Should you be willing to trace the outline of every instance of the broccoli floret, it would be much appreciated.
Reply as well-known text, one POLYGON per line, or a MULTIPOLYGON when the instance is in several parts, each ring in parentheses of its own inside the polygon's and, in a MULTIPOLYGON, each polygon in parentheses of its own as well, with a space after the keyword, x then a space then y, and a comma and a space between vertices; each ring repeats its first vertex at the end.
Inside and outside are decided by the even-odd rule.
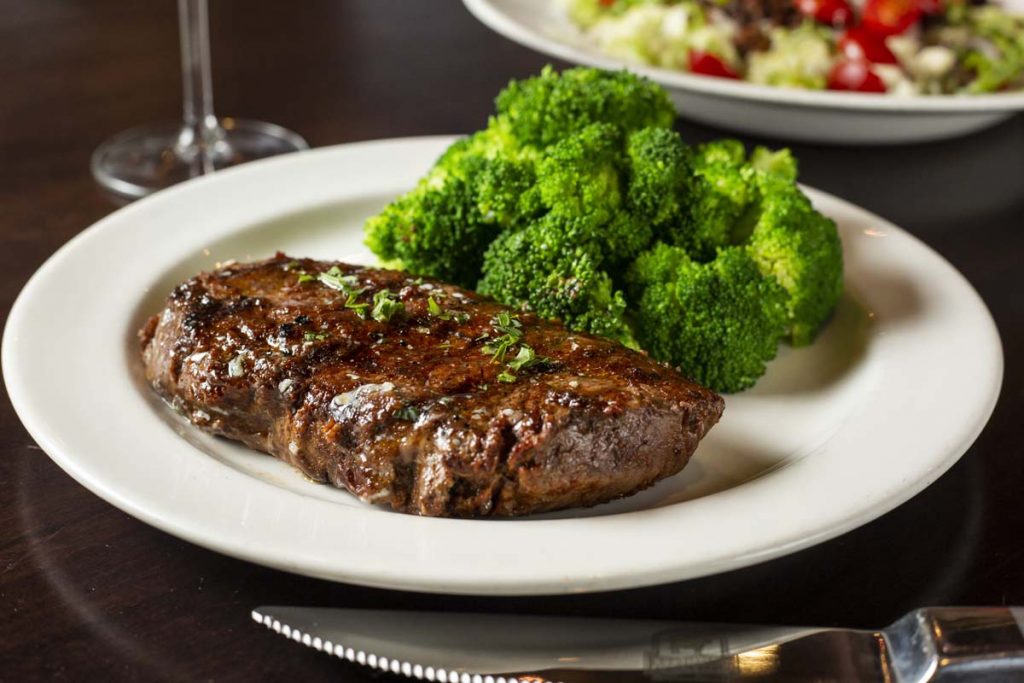
POLYGON ((792 182, 796 181, 798 173, 797 162, 788 148, 773 151, 762 146, 758 146, 751 155, 750 163, 755 169, 784 177, 792 182))
POLYGON ((532 218, 541 212, 539 194, 535 186, 534 151, 519 148, 498 124, 493 123, 489 128, 451 144, 412 191, 401 197, 365 223, 365 242, 386 264, 469 287, 479 278, 483 252, 500 230, 532 218))
POLYGON ((718 391, 735 392, 753 385, 764 372, 766 363, 776 355, 778 343, 784 332, 786 293, 773 278, 762 275, 757 265, 741 246, 721 249, 711 262, 695 263, 682 248, 659 244, 636 259, 627 275, 631 297, 635 304, 636 333, 640 344, 656 358, 677 365, 688 376, 718 391))
POLYGON ((545 233, 569 247, 586 242, 602 267, 627 263, 650 243, 652 232, 650 224, 627 211, 623 205, 621 175, 618 166, 621 161, 622 147, 618 129, 606 124, 593 124, 582 131, 548 148, 537 166, 537 187, 542 203, 550 211, 542 221, 545 233))
POLYGON ((512 159, 496 158, 482 165, 474 179, 477 206, 483 221, 496 223, 503 227, 510 227, 529 220, 543 213, 540 191, 538 187, 534 165, 531 161, 512 159))
POLYGON ((764 274, 773 276, 788 293, 786 306, 788 334, 794 347, 809 344, 840 298, 843 286, 843 266, 842 247, 834 222, 815 210, 808 199, 795 184, 782 176, 759 173, 756 184, 760 194, 758 218, 747 245, 748 252, 764 274))
POLYGON ((508 226, 525 217, 536 215, 541 209, 538 195, 535 188, 536 178, 534 167, 537 156, 535 150, 518 146, 499 123, 493 119, 488 128, 453 143, 441 156, 420 183, 434 189, 440 189, 452 178, 464 181, 476 195, 478 208, 482 220, 508 226))
POLYGON ((655 232, 665 242, 686 248, 693 258, 702 261, 711 260, 719 248, 743 243, 749 236, 757 216, 758 191, 755 177, 760 170, 793 181, 796 176, 796 164, 788 149, 772 151, 762 147, 755 148, 748 163, 743 145, 737 140, 723 139, 688 149, 692 176, 682 203, 686 210, 680 218, 655 232))
POLYGON ((548 65, 538 76, 520 81, 513 81, 495 98, 498 117, 507 125, 513 136, 521 144, 544 148, 580 131, 592 123, 609 123, 626 132, 650 126, 666 128, 671 126, 675 117, 674 109, 664 89, 653 82, 625 71, 614 72, 582 67, 565 70, 560 74, 548 65))
POLYGON ((698 145, 693 148, 694 154, 693 162, 696 167, 709 166, 719 164, 724 164, 734 166, 742 165, 746 160, 746 152, 742 142, 735 139, 724 138, 698 145))
POLYGON ((618 129, 610 124, 593 124, 549 147, 537 167, 537 183, 543 203, 554 213, 570 217, 585 216, 597 223, 607 222, 619 208, 622 202, 617 164, 621 147, 618 129))
POLYGON ((608 271, 629 263, 642 251, 650 245, 652 238, 652 231, 649 224, 624 211, 619 211, 606 223, 595 222, 589 215, 572 216, 551 212, 539 220, 535 229, 544 235, 545 244, 560 244, 569 250, 583 245, 598 265, 608 271))
POLYGON ((602 256, 602 266, 609 270, 622 265, 626 265, 651 244, 653 237, 652 224, 626 211, 620 211, 608 223, 591 228, 589 233, 596 249, 602 256))
POLYGON ((536 159, 537 153, 535 149, 520 145, 511 133, 506 123, 492 116, 487 127, 455 142, 436 162, 434 166, 443 166, 462 157, 481 157, 488 160, 500 158, 506 159, 527 160, 536 159))
POLYGON ((365 240, 370 249, 388 264, 408 270, 413 273, 439 278, 470 288, 479 276, 483 252, 499 231, 499 226, 482 221, 471 185, 462 179, 450 177, 438 188, 422 185, 388 205, 381 213, 367 220, 365 227, 365 240))
POLYGON ((626 156, 628 168, 628 201, 630 209, 640 218, 655 226, 661 226, 671 223, 676 227, 685 222, 688 211, 685 205, 692 191, 693 179, 690 154, 676 131, 660 128, 645 128, 629 135, 626 146, 626 156))
POLYGON ((545 318, 561 320, 567 327, 615 339, 635 348, 631 330, 625 319, 626 302, 623 293, 615 289, 609 275, 599 268, 600 258, 590 243, 576 243, 566 238, 566 233, 552 228, 552 221, 557 221, 556 217, 546 218, 521 230, 505 232, 492 242, 484 257, 483 275, 477 286, 478 291, 508 305, 521 306, 545 318))
POLYGON ((753 170, 746 162, 745 150, 740 142, 735 140, 722 140, 691 148, 691 164, 693 176, 687 203, 688 215, 661 235, 667 242, 686 248, 693 257, 702 261, 710 260, 719 248, 734 244, 739 240, 747 209, 756 195, 751 185, 753 170))

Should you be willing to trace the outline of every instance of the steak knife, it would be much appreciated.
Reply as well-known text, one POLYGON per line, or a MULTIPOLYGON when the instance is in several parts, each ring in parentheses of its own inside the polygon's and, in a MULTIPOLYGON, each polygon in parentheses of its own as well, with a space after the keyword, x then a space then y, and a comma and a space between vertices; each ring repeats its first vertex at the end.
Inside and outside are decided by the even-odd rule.
POLYGON ((480 614, 385 611, 300 607, 260 607, 252 611, 253 620, 294 641, 371 668, 418 679, 448 683, 633 682, 684 682, 734 680, 925 682, 1024 680, 1024 608, 990 607, 941 607, 916 609, 882 630, 763 626, 480 614))

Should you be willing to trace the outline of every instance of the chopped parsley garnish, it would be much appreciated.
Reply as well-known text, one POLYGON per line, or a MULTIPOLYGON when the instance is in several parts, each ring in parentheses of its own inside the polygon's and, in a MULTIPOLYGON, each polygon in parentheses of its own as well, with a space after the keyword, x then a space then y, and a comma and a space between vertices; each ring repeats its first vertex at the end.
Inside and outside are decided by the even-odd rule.
POLYGON ((507 353, 518 341, 518 339, 509 335, 504 335, 495 339, 494 341, 484 345, 481 350, 484 353, 492 356, 492 362, 503 362, 507 353))
POLYGON ((491 320, 492 325, 499 333, 514 336, 518 338, 522 336, 522 325, 517 316, 506 311, 503 311, 491 320))
POLYGON ((367 315, 367 310, 369 307, 369 303, 365 302, 358 302, 357 299, 361 292, 350 292, 345 303, 345 308, 352 310, 362 319, 366 319, 367 315))
POLYGON ((431 295, 428 299, 428 310, 431 315, 445 321, 455 320, 456 322, 461 323, 468 321, 470 315, 462 311, 458 311, 447 309, 443 309, 431 295))
MULTIPOLYGON (((314 276, 304 272, 300 273, 298 280, 300 284, 316 281, 333 290, 338 291, 346 295, 345 308, 353 311, 362 319, 367 319, 370 302, 359 302, 359 298, 368 288, 358 288, 358 278, 354 275, 344 275, 338 266, 333 266, 329 269, 314 276)), ((379 321, 389 320, 396 310, 396 302, 389 302, 381 303, 381 291, 374 296, 374 305, 372 316, 379 321)), ((404 309, 401 303, 397 303, 398 308, 404 309)), ((384 298, 389 297, 391 292, 383 291, 388 293, 384 298)))
POLYGON ((319 273, 315 275, 300 270, 297 281, 300 284, 317 281, 332 289, 348 294, 354 292, 359 293, 366 290, 361 289, 357 289, 358 279, 355 275, 344 275, 340 269, 336 266, 332 266, 328 271, 319 273))
POLYGON ((327 287, 340 291, 346 294, 350 294, 355 291, 358 284, 358 279, 353 275, 343 275, 340 269, 336 266, 332 266, 328 271, 319 274, 316 279, 327 287))
POLYGON ((304 341, 309 342, 319 341, 323 341, 328 338, 328 334, 324 332, 310 332, 308 331, 304 333, 304 341))
POLYGON ((523 335, 520 322, 515 316, 503 311, 491 321, 492 327, 500 334, 482 347, 483 352, 492 356, 492 362, 503 362, 507 353, 520 341, 523 335))
POLYGON ((522 344, 515 358, 507 362, 507 366, 512 370, 517 371, 528 368, 549 363, 550 359, 536 355, 532 347, 522 344))
POLYGON ((507 368, 498 374, 497 379, 505 383, 512 383, 518 379, 514 372, 549 363, 550 359, 536 355, 532 347, 522 342, 523 332, 521 323, 516 316, 507 312, 500 312, 491 322, 493 329, 501 335, 496 337, 481 347, 481 352, 491 355, 493 363, 504 363, 507 368), (518 345, 518 350, 512 358, 506 361, 506 357, 511 354, 518 345))
POLYGON ((397 411, 394 416, 396 419, 405 421, 414 422, 419 418, 419 412, 416 407, 409 405, 405 405, 397 411))
POLYGON ((393 316, 404 314, 405 310, 403 303, 395 299, 395 295, 388 289, 383 289, 376 292, 373 297, 373 307, 371 313, 371 317, 378 322, 389 322, 393 316))

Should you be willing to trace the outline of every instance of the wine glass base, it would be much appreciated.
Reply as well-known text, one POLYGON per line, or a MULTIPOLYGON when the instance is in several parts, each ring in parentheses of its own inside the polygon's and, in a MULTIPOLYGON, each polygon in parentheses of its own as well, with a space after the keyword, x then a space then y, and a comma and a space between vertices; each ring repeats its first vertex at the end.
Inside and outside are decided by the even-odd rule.
POLYGON ((92 155, 91 168, 93 176, 101 186, 119 196, 134 199, 211 171, 262 158, 308 149, 308 144, 297 134, 274 124, 241 119, 223 118, 216 130, 216 143, 207 147, 205 155, 196 144, 183 145, 182 124, 159 124, 136 127, 116 135, 99 146, 92 155))

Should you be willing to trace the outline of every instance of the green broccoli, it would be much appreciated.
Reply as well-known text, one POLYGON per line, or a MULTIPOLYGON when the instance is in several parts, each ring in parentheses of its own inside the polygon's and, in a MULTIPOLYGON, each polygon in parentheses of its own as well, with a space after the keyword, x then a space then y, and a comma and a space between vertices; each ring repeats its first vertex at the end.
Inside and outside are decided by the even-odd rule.
POLYGON ((717 249, 743 243, 749 236, 756 218, 758 193, 755 176, 760 171, 792 180, 796 177, 796 163, 788 149, 773 151, 757 146, 748 162, 742 142, 731 139, 722 139, 687 149, 690 174, 688 185, 677 194, 679 203, 685 209, 678 218, 661 226, 656 232, 657 236, 668 243, 683 247, 697 260, 706 261, 714 257, 717 249))
POLYGON ((370 249, 387 263, 417 274, 440 278, 466 287, 471 287, 479 275, 483 252, 499 231, 499 226, 482 220, 470 182, 451 176, 438 189, 423 184, 390 204, 379 214, 367 220, 365 227, 365 240, 370 249))
POLYGON ((610 124, 593 124, 549 147, 537 167, 537 182, 542 202, 554 213, 572 217, 585 216, 597 223, 607 222, 622 205, 618 167, 621 144, 618 129, 610 124))
POLYGON ((735 244, 740 237, 737 233, 742 232, 747 210, 756 195, 752 185, 753 168, 746 162, 746 155, 742 144, 735 140, 721 140, 692 148, 690 161, 694 176, 687 205, 688 216, 662 235, 666 241, 686 248, 695 259, 703 261, 711 259, 719 248, 735 244))
POLYGON ((483 275, 477 286, 478 291, 508 305, 522 306, 545 318, 558 319, 571 328, 609 337, 635 348, 631 330, 625 319, 626 301, 622 292, 614 289, 611 277, 599 267, 601 258, 591 243, 567 240, 564 232, 557 229, 558 217, 551 215, 521 230, 505 232, 492 242, 484 256, 483 275))
POLYGON ((677 132, 667 129, 650 127, 629 134, 625 150, 629 177, 627 198, 631 210, 639 217, 653 226, 664 226, 672 223, 677 230, 688 214, 687 203, 693 190, 693 176, 690 154, 677 132))
POLYGON ((784 332, 786 291, 772 278, 764 276, 743 247, 722 248, 711 262, 701 263, 691 260, 684 249, 659 243, 636 260, 626 276, 636 311, 636 334, 641 346, 657 359, 671 362, 693 379, 718 391, 733 392, 752 386, 764 372, 766 363, 776 355, 778 343, 784 332))
POLYGON ((788 293, 786 308, 788 333, 794 347, 809 344, 838 301, 843 289, 843 266, 842 247, 834 222, 815 210, 808 199, 793 182, 780 175, 758 173, 756 185, 760 195, 758 216, 746 248, 764 274, 773 276, 788 293))
POLYGON ((664 89, 653 82, 625 71, 614 72, 582 67, 565 70, 560 74, 548 65, 538 76, 520 81, 513 81, 495 98, 498 117, 520 144, 543 148, 560 141, 593 123, 608 123, 616 126, 625 133, 649 126, 669 128, 675 119, 675 111, 664 89))
POLYGON ((569 247, 586 242, 602 267, 628 263, 649 244, 653 234, 650 224, 627 211, 623 205, 623 184, 619 168, 622 144, 617 127, 606 124, 592 124, 579 133, 571 136, 548 148, 537 166, 537 187, 542 203, 549 211, 544 221, 544 233, 569 247))
POLYGON ((379 214, 367 220, 365 227, 365 242, 375 254, 388 264, 419 274, 444 279, 463 286, 472 286, 479 277, 483 251, 501 230, 541 213, 540 198, 537 190, 532 151, 519 148, 496 123, 484 130, 451 144, 413 190, 390 204, 379 214))
POLYGON ((746 162, 746 152, 743 144, 738 139, 724 138, 698 145, 693 148, 695 157, 694 162, 696 166, 709 166, 719 164, 723 164, 731 166, 739 166, 746 162))
POLYGON ((620 266, 626 265, 651 244, 653 237, 653 230, 650 223, 626 211, 620 211, 607 223, 591 227, 588 233, 589 238, 594 242, 594 247, 601 255, 602 266, 607 269, 616 269, 620 266))
POLYGON ((504 228, 510 227, 529 221, 543 213, 540 190, 537 186, 537 175, 533 162, 525 159, 497 158, 488 161, 480 166, 473 181, 477 202, 477 208, 483 221, 497 224, 504 228))
POLYGON ((817 213, 796 185, 797 165, 789 151, 758 148, 748 157, 741 142, 726 139, 689 148, 671 129, 672 109, 663 90, 629 73, 580 68, 557 74, 548 67, 539 77, 512 83, 497 97, 498 112, 484 129, 451 145, 415 188, 366 222, 366 242, 378 256, 401 268, 472 287, 504 303, 563 321, 569 328, 606 336, 636 348, 637 339, 653 356, 677 364, 697 380, 722 391, 736 391, 755 383, 787 333, 795 346, 809 343, 836 303, 842 289, 842 253, 834 223, 817 213))
POLYGON ((797 162, 788 147, 774 151, 759 145, 750 156, 750 163, 755 169, 783 177, 793 182, 797 180, 798 170, 797 162))

